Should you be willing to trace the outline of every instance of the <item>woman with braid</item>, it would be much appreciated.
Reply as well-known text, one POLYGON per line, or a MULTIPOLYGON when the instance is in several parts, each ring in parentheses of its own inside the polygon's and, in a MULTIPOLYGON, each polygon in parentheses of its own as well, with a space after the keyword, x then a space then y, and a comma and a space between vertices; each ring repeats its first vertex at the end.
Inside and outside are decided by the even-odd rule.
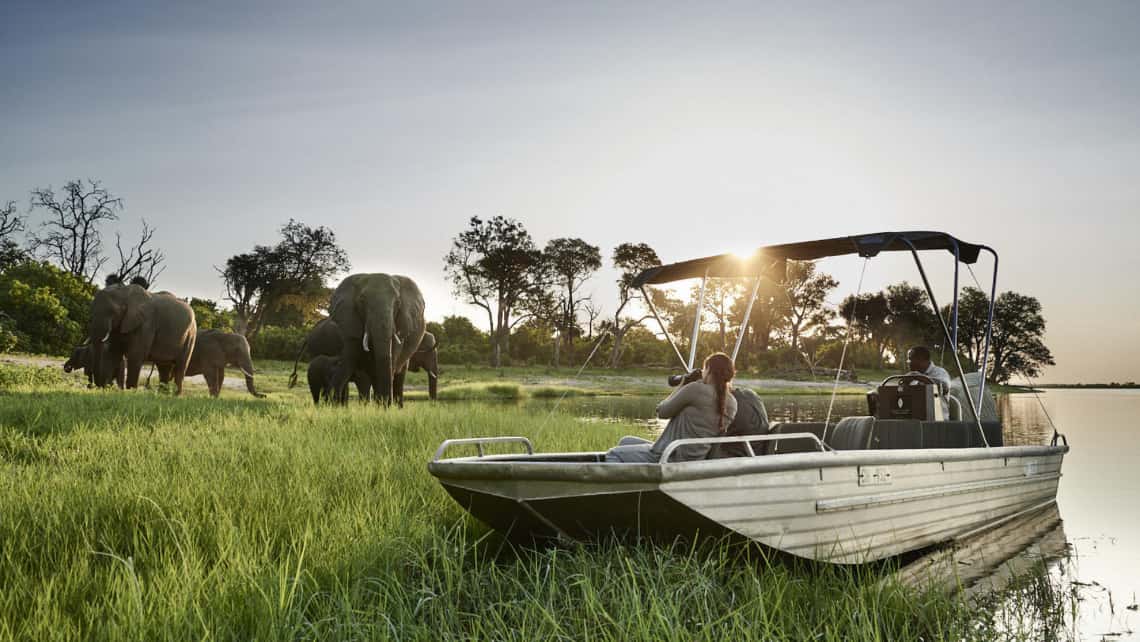
MULTIPOLYGON (((658 404, 656 411, 658 417, 670 421, 655 443, 636 437, 623 437, 618 446, 607 451, 606 461, 618 463, 656 463, 667 446, 677 439, 723 436, 737 412, 737 403, 731 392, 731 381, 735 373, 731 358, 723 353, 715 353, 705 359, 701 373, 701 379, 679 387, 667 398, 658 404)), ((670 457, 670 462, 701 460, 708 455, 711 445, 707 444, 681 446, 670 457)))

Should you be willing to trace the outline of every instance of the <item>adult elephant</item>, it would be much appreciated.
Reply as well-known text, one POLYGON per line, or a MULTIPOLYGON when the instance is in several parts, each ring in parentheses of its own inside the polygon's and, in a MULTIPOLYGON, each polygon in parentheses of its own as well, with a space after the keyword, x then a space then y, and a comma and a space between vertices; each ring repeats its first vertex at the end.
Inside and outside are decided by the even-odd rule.
POLYGON ((99 386, 108 385, 111 373, 103 366, 108 353, 112 364, 125 357, 126 361, 125 388, 136 388, 143 362, 171 363, 176 396, 181 394, 183 379, 194 349, 197 329, 194 313, 189 304, 168 292, 151 293, 137 284, 124 285, 116 284, 98 291, 93 299, 89 333, 95 384, 99 386))
MULTIPOLYGON (((418 372, 422 369, 427 373, 429 396, 430 400, 437 400, 439 370, 438 363, 438 342, 434 334, 425 331, 417 350, 410 358, 407 369, 413 372, 418 372)), ((402 387, 397 393, 398 398, 402 401, 403 393, 402 387)))
MULTIPOLYGON (((186 370, 186 376, 204 375, 211 397, 218 397, 225 377, 225 369, 227 365, 238 368, 244 374, 247 391, 255 397, 262 398, 266 396, 256 390, 253 377, 254 370, 248 341, 241 334, 213 329, 197 331, 194 350, 186 370)), ((158 367, 161 382, 165 383, 171 379, 174 363, 160 363, 158 367)))
POLYGON ((332 390, 340 390, 347 383, 355 368, 361 367, 372 372, 375 397, 386 405, 391 405, 394 390, 402 390, 403 379, 408 363, 418 347, 425 331, 424 302, 421 292, 413 280, 406 276, 373 273, 351 275, 343 280, 330 298, 330 317, 337 325, 342 338, 342 359, 333 373, 332 390))

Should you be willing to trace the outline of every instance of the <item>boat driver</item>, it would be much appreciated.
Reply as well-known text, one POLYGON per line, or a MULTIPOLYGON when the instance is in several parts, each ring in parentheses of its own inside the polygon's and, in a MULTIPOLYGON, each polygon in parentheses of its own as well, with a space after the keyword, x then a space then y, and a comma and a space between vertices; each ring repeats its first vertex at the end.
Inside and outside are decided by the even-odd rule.
POLYGON ((939 395, 943 418, 949 418, 948 396, 951 384, 951 379, 947 370, 932 363, 930 350, 926 346, 918 345, 909 349, 907 354, 909 374, 919 374, 927 376, 939 386, 939 395))

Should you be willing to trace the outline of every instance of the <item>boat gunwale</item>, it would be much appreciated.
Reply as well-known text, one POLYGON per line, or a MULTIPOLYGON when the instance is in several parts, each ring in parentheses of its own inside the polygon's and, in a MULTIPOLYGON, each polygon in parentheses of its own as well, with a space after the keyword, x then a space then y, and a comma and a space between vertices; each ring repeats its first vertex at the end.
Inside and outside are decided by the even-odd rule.
POLYGON ((428 462, 429 471, 437 478, 446 479, 537 481, 572 481, 586 483, 672 482, 773 472, 782 472, 868 465, 898 465, 943 462, 958 462, 994 459, 1062 456, 1069 451, 1069 447, 1040 445, 979 448, 864 450, 796 453, 667 463, 621 463, 566 461, 526 461, 531 457, 537 459, 605 454, 598 452, 511 454, 451 458, 428 462))

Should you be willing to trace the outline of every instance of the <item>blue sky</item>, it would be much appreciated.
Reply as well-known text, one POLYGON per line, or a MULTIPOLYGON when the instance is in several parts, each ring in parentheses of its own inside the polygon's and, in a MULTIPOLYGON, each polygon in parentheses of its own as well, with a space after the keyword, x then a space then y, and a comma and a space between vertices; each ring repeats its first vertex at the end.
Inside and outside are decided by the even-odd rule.
MULTIPOLYGON (((406 273, 422 284, 431 318, 470 311, 450 297, 440 260, 469 217, 501 214, 522 220, 540 243, 557 236, 579 236, 608 250, 621 241, 648 241, 667 262, 771 243, 888 229, 941 229, 995 246, 1002 254, 1000 286, 1039 296, 1049 319, 1048 341, 1059 363, 1046 380, 1140 379, 1135 237, 1140 227, 1140 5, 1133 3, 715 3, 490 3, 128 2, 0 2, 0 200, 26 201, 29 188, 97 177, 125 200, 123 232, 131 234, 142 216, 155 225, 170 265, 158 285, 181 294, 219 298, 221 286, 212 266, 273 236, 289 217, 334 228, 357 270, 406 273)), ((917 276, 907 263, 890 258, 871 264, 865 288, 917 276)), ((857 282, 858 260, 827 263, 849 292, 857 282)), ((590 286, 611 310, 613 272, 605 271, 590 286)))

